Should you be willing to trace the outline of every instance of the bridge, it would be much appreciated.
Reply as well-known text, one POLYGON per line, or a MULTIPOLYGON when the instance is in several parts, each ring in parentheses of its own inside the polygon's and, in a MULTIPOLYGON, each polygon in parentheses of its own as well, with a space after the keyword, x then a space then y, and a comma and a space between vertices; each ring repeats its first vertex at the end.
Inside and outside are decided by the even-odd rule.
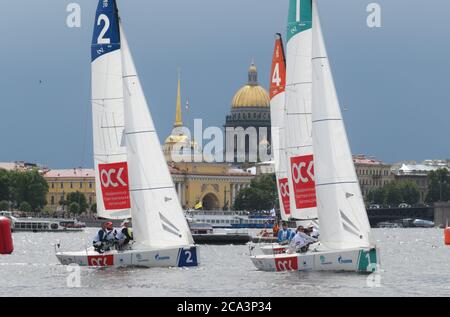
POLYGON ((367 209, 369 220, 372 227, 376 227, 377 223, 389 221, 390 222, 409 218, 416 219, 420 219, 434 221, 434 207, 413 207, 411 208, 389 208, 371 209, 367 209))

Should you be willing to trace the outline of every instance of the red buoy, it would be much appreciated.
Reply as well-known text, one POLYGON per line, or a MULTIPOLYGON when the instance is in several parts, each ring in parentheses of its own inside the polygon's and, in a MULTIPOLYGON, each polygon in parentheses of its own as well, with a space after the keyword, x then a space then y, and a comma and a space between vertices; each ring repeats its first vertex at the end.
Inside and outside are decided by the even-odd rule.
POLYGON ((9 219, 5 217, 0 217, 0 254, 11 254, 13 251, 13 243, 11 231, 11 223, 9 219))
POLYGON ((450 227, 446 227, 446 229, 444 231, 445 243, 446 245, 450 245, 450 227))

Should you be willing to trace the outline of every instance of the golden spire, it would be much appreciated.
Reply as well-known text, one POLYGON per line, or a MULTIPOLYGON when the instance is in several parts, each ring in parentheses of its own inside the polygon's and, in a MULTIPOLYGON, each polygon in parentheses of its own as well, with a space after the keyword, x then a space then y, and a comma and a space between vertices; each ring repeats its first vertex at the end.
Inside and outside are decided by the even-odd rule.
POLYGON ((176 106, 176 116, 175 120, 174 127, 179 127, 183 126, 182 117, 181 98, 181 71, 178 67, 178 88, 176 106))

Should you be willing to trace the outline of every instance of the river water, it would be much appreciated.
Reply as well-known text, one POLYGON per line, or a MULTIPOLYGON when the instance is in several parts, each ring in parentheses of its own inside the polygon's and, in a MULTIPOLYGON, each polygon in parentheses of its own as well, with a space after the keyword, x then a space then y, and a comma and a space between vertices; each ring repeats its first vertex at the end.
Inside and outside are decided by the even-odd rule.
POLYGON ((200 247, 200 257, 201 265, 197 268, 155 268, 151 269, 133 268, 125 269, 103 268, 80 268, 80 287, 73 287, 73 272, 68 272, 67 267, 59 265, 55 257, 53 244, 59 239, 64 250, 79 250, 88 245, 96 230, 88 229, 80 233, 14 233, 15 253, 8 256, 0 256, 0 296, 184 296, 200 297, 207 296, 217 297, 230 296, 236 297, 245 296, 265 297, 278 296, 425 296, 450 296, 450 247, 443 246, 443 230, 433 229, 374 229, 372 238, 380 248, 382 265, 380 274, 370 276, 351 273, 297 272, 274 273, 257 271, 249 259, 249 249, 247 245, 235 246, 231 245, 221 246, 204 245, 200 247))

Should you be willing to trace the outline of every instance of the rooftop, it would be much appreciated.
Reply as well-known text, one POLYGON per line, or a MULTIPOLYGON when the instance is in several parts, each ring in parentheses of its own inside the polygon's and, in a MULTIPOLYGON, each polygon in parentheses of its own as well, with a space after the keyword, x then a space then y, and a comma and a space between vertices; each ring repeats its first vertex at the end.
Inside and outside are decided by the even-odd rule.
POLYGON ((51 170, 45 173, 44 176, 46 178, 76 178, 85 177, 94 178, 95 176, 95 170, 93 169, 74 168, 72 169, 63 169, 51 170))

